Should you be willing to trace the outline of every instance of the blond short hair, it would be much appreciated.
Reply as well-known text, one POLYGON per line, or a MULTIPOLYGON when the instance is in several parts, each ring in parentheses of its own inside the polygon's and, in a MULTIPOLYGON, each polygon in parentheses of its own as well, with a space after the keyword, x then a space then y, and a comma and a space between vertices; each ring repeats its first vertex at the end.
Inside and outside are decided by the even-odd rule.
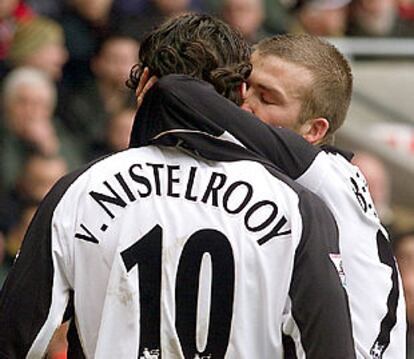
POLYGON ((329 129, 322 143, 332 143, 336 132, 342 125, 345 120, 352 96, 353 77, 349 63, 336 47, 330 43, 315 36, 304 34, 290 34, 286 35, 279 35, 262 40, 253 48, 262 56, 273 56, 302 67, 309 71, 313 79, 311 86, 305 89, 301 97, 302 104, 298 122, 303 123, 310 119, 320 117, 326 118, 329 122, 329 129))

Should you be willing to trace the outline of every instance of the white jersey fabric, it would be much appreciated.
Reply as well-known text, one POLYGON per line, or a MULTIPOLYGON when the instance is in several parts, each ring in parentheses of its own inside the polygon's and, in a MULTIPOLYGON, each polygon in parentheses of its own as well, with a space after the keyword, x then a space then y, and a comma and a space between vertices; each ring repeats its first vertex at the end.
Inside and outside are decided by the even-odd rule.
POLYGON ((405 305, 401 281, 395 261, 388 249, 388 234, 382 226, 379 219, 369 192, 368 184, 360 170, 339 153, 326 152, 322 151, 316 157, 305 173, 298 178, 297 182, 316 193, 328 206, 332 212, 338 225, 340 238, 340 249, 343 261, 343 268, 346 275, 346 289, 348 294, 352 316, 353 329, 358 358, 371 358, 396 359, 405 357, 406 319, 405 305))
POLYGON ((282 328, 287 317, 292 318, 286 333, 302 336, 299 358, 319 358, 326 353, 331 358, 354 358, 353 344, 345 292, 342 288, 332 256, 338 255, 336 227, 330 213, 315 196, 276 172, 272 174, 263 164, 250 160, 219 162, 192 157, 178 149, 159 146, 146 146, 112 155, 61 180, 43 202, 28 231, 20 254, 0 296, 0 358, 42 358, 55 330, 62 321, 72 292, 73 308, 72 328, 76 333, 77 354, 68 357, 105 358, 283 358, 282 328), (335 317, 335 323, 326 319, 335 317))
MULTIPOLYGON (((72 288, 76 288, 74 306, 80 310, 76 317, 81 340, 87 357, 108 358, 132 358, 138 355, 138 333, 156 328, 161 332, 161 347, 148 347, 149 353, 158 351, 166 358, 184 358, 183 348, 191 347, 189 342, 181 346, 175 323, 189 317, 188 321, 198 319, 194 333, 191 327, 181 329, 182 340, 196 340, 199 348, 204 348, 208 335, 208 325, 218 325, 223 335, 214 339, 228 342, 227 357, 240 358, 281 356, 280 326, 293 266, 294 253, 301 236, 301 218, 297 208, 298 198, 284 183, 269 177, 260 165, 244 162, 226 164, 197 161, 174 150, 149 147, 121 153, 99 163, 81 177, 68 191, 56 209, 52 225, 57 233, 68 233, 56 237, 56 247, 64 249, 60 255, 68 261, 66 272, 72 288), (135 175, 149 180, 153 189, 152 194, 138 200, 124 200, 128 205, 116 207, 104 204, 113 215, 102 216, 95 200, 87 194, 93 191, 110 194, 105 182, 121 197, 126 197, 114 176, 119 172, 135 198, 137 191, 147 191, 149 187, 134 182, 128 172, 132 170, 135 175), (247 231, 245 222, 248 209, 262 200, 277 205, 279 212, 272 224, 257 232, 247 231), (152 300, 161 303, 160 323, 148 322, 140 319, 140 296, 143 291, 160 290, 160 297, 152 300), (284 229, 294 228, 291 234, 269 242, 267 246, 258 246, 258 242, 285 213, 293 213, 284 229), (209 184, 215 178, 217 182, 227 179, 220 194, 228 192, 230 185, 240 184, 226 202, 221 194, 214 206, 214 192, 202 202, 209 184), (81 224, 99 237, 99 245, 84 241, 69 241, 75 232, 82 233, 81 224), (251 188, 252 196, 244 210, 237 215, 229 213, 223 208, 236 209, 251 188), (147 289, 140 286, 140 278, 146 275, 155 277, 147 289), (192 167, 195 175, 190 198, 185 198, 192 167), (76 219, 67 229, 60 224, 62 216, 76 219), (155 184, 154 167, 159 171, 159 195, 155 184), (96 297, 91 308, 83 310, 84 304, 96 297), (228 307, 212 302, 216 300, 228 301, 228 307), (200 281, 197 290, 193 292, 192 281, 200 281), (233 321, 230 337, 225 339, 227 329, 233 321), (162 267, 160 280, 153 274, 162 267), (100 229, 104 223, 109 227, 103 234, 100 229), (212 298, 209 293, 213 290, 221 292, 212 298), (147 166, 147 162, 161 167, 147 166), (182 308, 177 301, 184 301, 182 308), (269 323, 268 316, 275 319, 269 323)), ((271 216, 272 206, 264 206, 251 215, 249 225, 255 228, 271 216)), ((143 310, 150 310, 151 302, 143 310)), ((195 357, 195 352, 186 356, 195 357)))

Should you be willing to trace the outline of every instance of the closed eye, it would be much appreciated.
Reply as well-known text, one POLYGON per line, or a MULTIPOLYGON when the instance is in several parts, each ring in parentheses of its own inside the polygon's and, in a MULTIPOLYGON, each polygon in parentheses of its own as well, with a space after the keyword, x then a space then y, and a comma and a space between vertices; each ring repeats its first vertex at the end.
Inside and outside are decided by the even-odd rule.
POLYGON ((270 99, 266 96, 262 94, 261 93, 260 98, 261 102, 265 104, 272 105, 270 104, 274 104, 274 101, 270 99))

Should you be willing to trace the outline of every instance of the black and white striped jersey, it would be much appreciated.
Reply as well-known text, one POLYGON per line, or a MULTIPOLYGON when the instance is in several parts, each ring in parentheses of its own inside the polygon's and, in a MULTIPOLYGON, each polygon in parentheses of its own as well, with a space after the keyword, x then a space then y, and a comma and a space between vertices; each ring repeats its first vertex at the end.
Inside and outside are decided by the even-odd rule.
POLYGON ((334 216, 339 228, 339 240, 342 259, 341 264, 346 275, 344 283, 349 299, 356 352, 358 358, 391 359, 405 358, 405 341, 406 325, 405 306, 400 277, 389 243, 388 235, 382 226, 375 211, 366 181, 358 168, 349 162, 349 155, 332 147, 318 148, 309 144, 301 137, 292 131, 281 128, 272 128, 217 94, 211 85, 188 77, 175 75, 164 78, 157 95, 164 94, 162 103, 166 112, 170 109, 182 116, 176 116, 173 125, 168 118, 164 118, 171 128, 199 126, 193 119, 202 122, 205 130, 217 135, 221 133, 226 134, 228 140, 239 144, 279 167, 281 171, 315 193, 328 205, 334 216))
MULTIPOLYGON (((259 156, 228 140, 225 134, 218 137, 200 127, 198 131, 193 128, 170 129, 159 128, 154 139, 142 137, 137 142, 153 142, 158 144, 132 148, 105 158, 63 178, 44 199, 29 228, 19 255, 0 294, 0 358, 42 358, 55 328, 67 317, 71 317, 69 358, 212 358, 284 358, 283 333, 301 339, 296 351, 300 358, 355 358, 354 346, 346 294, 338 274, 339 256, 336 224, 330 212, 318 197, 283 175, 259 156)), ((139 116, 140 126, 150 126, 144 132, 153 133, 149 108, 159 106, 151 95, 139 116)))
POLYGON ((327 150, 319 153, 305 172, 296 180, 321 197, 331 210, 337 222, 340 234, 340 248, 343 260, 343 267, 347 277, 346 288, 348 293, 353 321, 353 327, 357 352, 359 358, 371 358, 396 359, 405 357, 406 319, 405 306, 401 282, 396 264, 390 248, 388 234, 381 225, 369 192, 367 182, 358 168, 350 163, 341 153, 327 150))

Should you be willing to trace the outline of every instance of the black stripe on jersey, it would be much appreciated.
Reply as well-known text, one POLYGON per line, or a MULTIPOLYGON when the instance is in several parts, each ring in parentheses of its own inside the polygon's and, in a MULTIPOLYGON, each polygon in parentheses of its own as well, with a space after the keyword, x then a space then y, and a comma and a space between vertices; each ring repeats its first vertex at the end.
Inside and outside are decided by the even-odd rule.
POLYGON ((67 359, 82 359, 86 358, 83 352, 82 346, 79 337, 74 316, 74 292, 70 290, 70 295, 68 304, 64 315, 63 322, 70 320, 67 336, 68 346, 67 359))
POLYGON ((306 358, 325 358, 346 359, 355 358, 354 347, 348 302, 346 293, 340 282, 337 271, 328 254, 339 254, 338 234, 336 223, 331 213, 318 197, 307 191, 301 191, 299 206, 303 222, 302 239, 296 251, 292 281, 289 293, 292 305, 292 315, 299 328, 302 346, 306 354, 306 358), (326 283, 336 283, 336 286, 327 286, 326 283), (340 312, 335 308, 341 308, 340 312), (337 326, 341 323, 341 327, 337 326))
MULTIPOLYGON (((226 132, 230 133, 246 148, 278 166, 280 170, 291 178, 295 179, 301 176, 313 162, 320 149, 310 144, 299 135, 288 129, 274 128, 260 121, 257 117, 243 110, 216 92, 213 86, 206 82, 183 75, 169 75, 160 79, 146 95, 145 100, 137 114, 134 125, 130 143, 131 147, 146 145, 152 143, 152 139, 165 132, 176 130, 200 131, 214 137, 218 137, 226 132)), ((173 145, 178 140, 187 140, 179 133, 169 135, 168 142, 165 138, 163 145, 173 145)), ((198 151, 201 149, 199 144, 193 142, 184 144, 190 149, 198 151)))
POLYGON ((296 354, 295 347, 295 343, 291 336, 290 336, 283 334, 282 336, 282 340, 284 352, 284 359, 298 359, 296 354))
POLYGON ((61 178, 41 203, 26 233, 19 255, 6 280, 0 294, 0 358, 21 358, 25 357, 48 316, 51 303, 54 272, 51 249, 51 222, 56 207, 69 187, 82 173, 99 160, 97 160, 61 178))
POLYGON ((392 272, 391 274, 392 286, 391 290, 387 299, 387 312, 381 323, 380 332, 370 352, 373 358, 381 358, 390 343, 390 338, 391 332, 397 321, 397 310, 399 295, 398 273, 395 261, 390 244, 386 237, 384 235, 380 229, 377 233, 377 238, 378 254, 381 262, 391 268, 392 272))
POLYGON ((69 329, 67 334, 68 346, 67 359, 85 359, 86 357, 83 352, 81 344, 76 326, 75 320, 73 319, 72 319, 69 325, 69 329))

